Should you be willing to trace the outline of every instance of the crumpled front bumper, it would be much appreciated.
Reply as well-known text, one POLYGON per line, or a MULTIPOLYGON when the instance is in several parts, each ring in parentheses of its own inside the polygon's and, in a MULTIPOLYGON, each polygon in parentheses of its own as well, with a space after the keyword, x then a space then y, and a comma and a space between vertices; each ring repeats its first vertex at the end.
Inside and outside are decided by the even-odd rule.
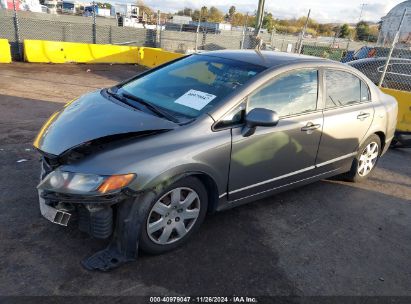
POLYGON ((122 193, 97 197, 75 196, 38 190, 40 211, 43 217, 55 224, 64 226, 68 226, 72 218, 76 218, 79 230, 87 233, 94 238, 105 239, 112 235, 114 227, 114 222, 113 215, 115 206, 127 197, 122 193))
POLYGON ((46 200, 42 197, 42 190, 38 190, 40 211, 43 217, 45 217, 45 218, 53 223, 64 226, 67 226, 71 216, 71 213, 61 209, 58 209, 46 204, 46 200))

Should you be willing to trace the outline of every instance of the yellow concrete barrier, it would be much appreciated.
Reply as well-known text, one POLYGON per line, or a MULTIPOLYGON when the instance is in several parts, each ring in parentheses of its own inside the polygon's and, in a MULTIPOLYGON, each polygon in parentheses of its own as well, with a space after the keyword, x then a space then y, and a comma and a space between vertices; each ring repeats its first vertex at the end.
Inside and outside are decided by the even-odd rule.
POLYGON ((398 114, 397 131, 407 132, 411 132, 411 92, 384 88, 380 89, 385 93, 391 95, 397 99, 398 105, 398 114))
POLYGON ((138 47, 130 46, 105 45, 99 44, 91 44, 53 41, 33 40, 24 40, 24 47, 25 61, 29 62, 44 63, 67 63, 71 62, 80 63, 110 63, 133 64, 138 62, 138 47))
POLYGON ((7 39, 0 39, 0 63, 9 63, 12 61, 11 54, 10 45, 7 39))
POLYGON ((184 54, 177 53, 165 51, 159 48, 140 47, 139 50, 139 59, 138 63, 147 67, 154 67, 172 60, 185 56, 184 54))

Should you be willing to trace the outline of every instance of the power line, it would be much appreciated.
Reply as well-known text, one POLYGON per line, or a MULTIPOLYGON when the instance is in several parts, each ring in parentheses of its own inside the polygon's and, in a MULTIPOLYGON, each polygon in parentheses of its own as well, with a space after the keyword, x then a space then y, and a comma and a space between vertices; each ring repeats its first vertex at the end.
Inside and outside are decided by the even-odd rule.
POLYGON ((361 6, 361 8, 358 22, 362 21, 361 20, 364 7, 368 4, 365 3, 362 3, 361 6))

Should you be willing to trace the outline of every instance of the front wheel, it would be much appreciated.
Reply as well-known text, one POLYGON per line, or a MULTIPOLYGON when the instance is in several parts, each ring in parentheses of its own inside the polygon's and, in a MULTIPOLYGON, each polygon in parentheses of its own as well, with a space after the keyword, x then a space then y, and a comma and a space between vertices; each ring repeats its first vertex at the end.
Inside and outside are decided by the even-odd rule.
POLYGON ((207 192, 203 184, 197 179, 193 177, 187 177, 167 187, 152 203, 143 223, 140 240, 141 249, 146 252, 153 254, 157 254, 169 251, 185 243, 200 226, 205 217, 207 208, 207 192))
POLYGON ((362 144, 352 164, 350 171, 345 174, 344 177, 347 181, 357 182, 361 181, 367 178, 374 169, 379 159, 381 152, 381 140, 377 135, 373 134, 362 144))

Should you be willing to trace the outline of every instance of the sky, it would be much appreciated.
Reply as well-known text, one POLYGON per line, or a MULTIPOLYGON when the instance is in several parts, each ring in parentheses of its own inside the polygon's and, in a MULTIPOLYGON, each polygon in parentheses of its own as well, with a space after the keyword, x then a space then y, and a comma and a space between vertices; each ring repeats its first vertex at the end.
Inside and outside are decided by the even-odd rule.
MULTIPOLYGON (((403 0, 329 0, 265 0, 265 10, 270 12, 277 18, 289 19, 306 15, 311 7, 311 17, 320 22, 339 22, 356 23, 359 19, 362 3, 366 4, 363 10, 362 19, 369 21, 378 21, 389 12, 389 10, 399 3, 404 2, 403 0)), ((166 12, 176 12, 184 7, 199 8, 202 6, 215 6, 226 13, 231 5, 236 6, 237 11, 245 13, 247 12, 252 13, 257 9, 258 4, 258 0, 163 0, 143 0, 144 3, 154 9, 166 12)))

